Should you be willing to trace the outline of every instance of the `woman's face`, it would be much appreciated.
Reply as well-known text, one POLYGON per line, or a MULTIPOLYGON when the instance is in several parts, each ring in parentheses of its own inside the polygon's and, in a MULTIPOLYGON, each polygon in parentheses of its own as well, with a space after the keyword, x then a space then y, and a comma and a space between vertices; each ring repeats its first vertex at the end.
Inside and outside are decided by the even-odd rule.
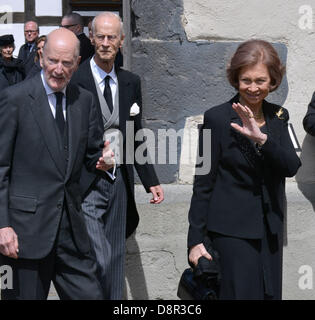
POLYGON ((38 52, 38 54, 41 56, 43 49, 45 41, 43 40, 41 41, 37 44, 38 52))
POLYGON ((8 45, 7 45, 3 47, 2 48, 1 53, 3 58, 6 59, 11 59, 13 54, 14 49, 14 45, 12 44, 8 45))
POLYGON ((271 80, 270 77, 269 72, 265 64, 259 63, 255 65, 242 68, 239 74, 239 93, 243 104, 247 105, 249 107, 261 107, 263 99, 264 99, 268 96, 270 89, 270 84, 271 80))

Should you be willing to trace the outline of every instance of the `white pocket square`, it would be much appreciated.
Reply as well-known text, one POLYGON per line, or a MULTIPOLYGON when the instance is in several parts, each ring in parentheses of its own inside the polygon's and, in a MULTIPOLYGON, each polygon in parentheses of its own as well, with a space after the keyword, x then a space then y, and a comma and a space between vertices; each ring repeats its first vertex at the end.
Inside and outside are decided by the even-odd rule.
POLYGON ((139 114, 140 110, 140 108, 137 103, 134 103, 131 108, 130 111, 130 116, 137 116, 135 115, 139 114))

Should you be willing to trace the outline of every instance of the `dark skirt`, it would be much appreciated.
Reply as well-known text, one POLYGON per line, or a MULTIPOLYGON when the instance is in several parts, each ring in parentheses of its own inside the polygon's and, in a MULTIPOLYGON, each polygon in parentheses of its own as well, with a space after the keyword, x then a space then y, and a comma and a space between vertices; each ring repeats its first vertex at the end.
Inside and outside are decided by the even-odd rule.
POLYGON ((218 251, 220 257, 221 279, 219 300, 281 300, 282 294, 282 254, 283 250, 282 243, 282 235, 275 235, 271 234, 267 225, 265 223, 265 231, 263 239, 242 239, 211 232, 209 234, 213 242, 213 248, 218 251))

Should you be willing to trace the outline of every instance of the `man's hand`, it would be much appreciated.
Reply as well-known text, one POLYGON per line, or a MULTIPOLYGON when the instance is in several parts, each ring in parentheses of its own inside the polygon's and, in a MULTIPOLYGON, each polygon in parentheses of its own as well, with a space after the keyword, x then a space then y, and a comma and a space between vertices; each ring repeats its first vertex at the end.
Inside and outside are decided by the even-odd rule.
POLYGON ((102 153, 102 157, 100 157, 96 165, 96 168, 103 171, 106 171, 114 167, 115 164, 114 153, 111 149, 110 147, 110 143, 107 139, 104 144, 103 152, 102 153))
POLYGON ((0 228, 0 253, 11 258, 17 259, 19 250, 18 247, 18 238, 16 234, 12 228, 10 227, 0 228))
POLYGON ((158 204, 162 202, 164 199, 164 193, 162 187, 159 185, 155 186, 150 187, 150 190, 153 196, 153 197, 150 201, 150 203, 154 204, 158 204))

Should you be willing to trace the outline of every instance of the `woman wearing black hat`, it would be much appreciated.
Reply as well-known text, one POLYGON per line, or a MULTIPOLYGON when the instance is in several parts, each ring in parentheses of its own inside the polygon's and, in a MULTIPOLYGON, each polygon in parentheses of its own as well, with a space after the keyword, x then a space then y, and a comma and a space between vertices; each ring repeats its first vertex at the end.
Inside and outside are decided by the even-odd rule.
POLYGON ((13 35, 4 35, 0 37, 0 91, 8 86, 16 84, 24 79, 24 69, 22 64, 22 60, 13 58, 13 52, 15 48, 13 35))

